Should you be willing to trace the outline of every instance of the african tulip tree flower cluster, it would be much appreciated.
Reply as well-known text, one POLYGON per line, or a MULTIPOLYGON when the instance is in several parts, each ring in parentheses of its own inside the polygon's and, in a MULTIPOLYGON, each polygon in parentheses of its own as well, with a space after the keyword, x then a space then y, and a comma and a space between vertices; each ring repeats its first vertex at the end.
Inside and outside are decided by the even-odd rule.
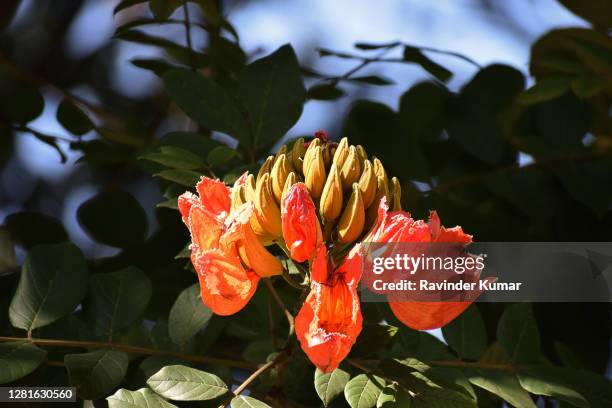
MULTIPOLYGON (((408 213, 400 209, 401 188, 397 178, 389 179, 379 159, 370 160, 363 146, 350 146, 345 138, 338 143, 330 142, 323 131, 310 141, 297 140, 290 149, 284 145, 276 155, 266 158, 257 175, 245 173, 229 188, 221 181, 202 177, 196 188, 198 195, 187 192, 178 198, 179 209, 192 237, 191 260, 198 274, 203 302, 217 315, 230 315, 241 310, 253 295, 260 279, 282 274, 282 263, 267 250, 265 246, 278 245, 294 261, 309 271, 310 290, 295 320, 296 334, 302 348, 314 364, 325 372, 333 371, 349 353, 362 328, 362 319, 357 286, 361 278, 362 242, 447 242, 468 243, 472 239, 458 227, 449 229, 442 227, 435 211, 431 214, 429 223, 412 219, 408 213)), ((415 329, 429 329, 444 326, 469 306, 468 302, 390 302, 391 309, 402 322, 415 329)))

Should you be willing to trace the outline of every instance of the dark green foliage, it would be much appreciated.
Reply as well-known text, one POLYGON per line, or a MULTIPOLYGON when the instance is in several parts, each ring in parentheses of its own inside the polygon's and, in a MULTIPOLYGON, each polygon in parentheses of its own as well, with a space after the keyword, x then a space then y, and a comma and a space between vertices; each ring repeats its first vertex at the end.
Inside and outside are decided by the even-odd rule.
POLYGON ((262 279, 248 306, 232 316, 217 316, 201 302, 199 281, 191 263, 190 237, 177 210, 179 195, 193 189, 203 175, 231 184, 246 171, 254 172, 281 141, 291 147, 292 129, 305 112, 305 104, 319 104, 337 113, 328 129, 333 140, 345 136, 382 160, 389 175, 400 178, 403 208, 417 218, 426 218, 429 210, 437 210, 445 226, 460 225, 478 241, 612 241, 612 123, 610 119, 612 56, 610 5, 607 1, 558 0, 594 27, 553 29, 532 43, 528 77, 522 68, 496 64, 483 67, 461 54, 398 42, 357 42, 353 51, 318 50, 320 56, 351 64, 349 72, 320 72, 303 65, 315 64, 308 57, 298 60, 292 46, 251 48, 227 19, 227 2, 204 0, 122 0, 114 8, 119 23, 113 40, 89 56, 76 58, 63 55, 66 30, 80 13, 79 2, 66 6, 40 0, 43 5, 26 24, 49 36, 44 45, 19 27, 4 32, 21 2, 10 0, 0 8, 0 211, 5 217, 0 228, 0 383, 14 386, 69 385, 77 388, 77 396, 96 406, 122 407, 347 407, 357 408, 547 406, 612 407, 612 383, 604 377, 609 366, 611 329, 610 304, 475 304, 441 330, 444 339, 403 326, 385 303, 362 303, 363 328, 348 357, 330 374, 315 368, 298 345, 279 300, 294 317, 303 303, 301 266, 291 262, 286 276, 270 279, 280 299, 273 298, 262 279), (61 181, 31 180, 31 192, 13 191, 7 180, 22 170, 16 151, 19 137, 32 137, 56 150, 63 162, 74 152, 80 156, 71 175, 61 181), (159 50, 155 56, 133 59, 130 65, 159 80, 160 86, 144 98, 128 97, 108 86, 114 81, 110 62, 123 42, 159 50), (59 104, 54 117, 68 134, 61 138, 39 126, 28 127, 45 110, 45 98, 59 104), (389 63, 412 67, 428 80, 383 76, 373 68, 389 63), (453 79, 449 57, 468 63, 475 74, 463 84, 453 79), (68 196, 82 187, 99 192, 70 214, 68 196), (368 99, 368 90, 400 92, 400 99, 386 103, 368 99), (266 367, 240 396, 232 393, 251 373, 266 367), (159 26, 180 32, 185 37, 163 36, 152 32, 159 26), (79 227, 96 242, 76 245, 79 227), (189 33, 185 32, 185 8, 190 10, 189 33), (111 257, 100 244, 116 248, 111 257))

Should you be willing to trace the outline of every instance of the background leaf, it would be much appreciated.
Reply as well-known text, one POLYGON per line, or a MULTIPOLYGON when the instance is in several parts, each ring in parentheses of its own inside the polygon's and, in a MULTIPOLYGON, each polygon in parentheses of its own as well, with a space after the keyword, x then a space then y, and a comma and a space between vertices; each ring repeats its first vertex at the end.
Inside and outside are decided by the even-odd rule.
POLYGON ((183 344, 192 339, 203 326, 209 321, 212 316, 212 312, 208 307, 204 305, 200 296, 200 287, 197 283, 183 290, 176 300, 170 311, 168 322, 169 333, 173 342, 179 345, 183 344))
POLYGON ((68 371, 70 385, 77 388, 77 393, 80 398, 91 399, 96 399, 101 398, 107 395, 121 383, 126 374, 128 366, 128 355, 118 350, 108 349, 101 349, 95 351, 79 354, 67 354, 64 359, 65 364, 68 371))
POLYGON ((259 146, 269 144, 278 140, 295 124, 301 115, 305 98, 305 89, 302 81, 300 69, 293 48, 289 45, 284 45, 273 53, 250 64, 241 72, 239 87, 241 99, 250 115, 252 139, 252 145, 259 146))
POLYGON ((337 397, 342 394, 346 385, 350 379, 350 374, 339 368, 338 368, 329 373, 324 373, 318 369, 315 371, 314 384, 315 389, 320 399, 326 407, 337 397))
POLYGON ((144 211, 136 199, 128 193, 123 191, 101 193, 83 203, 77 211, 77 217, 79 222, 88 234, 97 241, 108 245, 123 248, 135 246, 143 242, 147 232, 147 219, 144 211))
POLYGON ((177 365, 172 365, 163 368, 147 380, 147 384, 157 393, 162 396, 169 399, 179 401, 202 401, 214 399, 228 393, 228 387, 218 376, 188 367, 177 365))
POLYGON ((143 407, 152 408, 171 408, 176 406, 166 401, 148 388, 143 388, 136 391, 131 391, 124 389, 120 389, 112 395, 106 398, 109 408, 139 408, 143 407))
POLYGON ((540 338, 538 328, 530 304, 524 303, 512 305, 506 309, 499 322, 497 333, 497 337, 500 344, 507 357, 514 363, 521 364, 538 362, 540 355, 540 338))
POLYGON ((0 343, 0 367, 3 367, 0 371, 0 384, 5 384, 10 383, 29 374, 38 368, 43 362, 47 355, 46 351, 26 341, 16 341, 12 342, 0 343))
POLYGON ((88 323, 93 327, 96 334, 104 335, 111 338, 116 331, 127 327, 143 314, 151 298, 152 292, 152 286, 150 280, 140 269, 133 267, 128 267, 118 271, 109 273, 100 273, 92 275, 89 280, 89 293, 86 299, 86 305, 85 309, 88 317, 88 323))
POLYGON ((448 344, 456 351, 460 358, 464 359, 477 360, 486 349, 488 343, 484 321, 480 312, 476 305, 472 305, 455 319, 442 328, 443 335, 448 344))
POLYGON ((65 98, 60 104, 57 111, 57 120, 64 128, 73 134, 80 136, 92 130, 95 125, 85 113, 71 101, 65 98))
POLYGON ((47 325, 72 312, 80 302, 86 293, 88 272, 85 260, 79 249, 71 243, 50 245, 41 245, 34 248, 29 252, 24 262, 18 288, 12 300, 9 311, 9 316, 12 326, 26 330, 30 330, 47 325))

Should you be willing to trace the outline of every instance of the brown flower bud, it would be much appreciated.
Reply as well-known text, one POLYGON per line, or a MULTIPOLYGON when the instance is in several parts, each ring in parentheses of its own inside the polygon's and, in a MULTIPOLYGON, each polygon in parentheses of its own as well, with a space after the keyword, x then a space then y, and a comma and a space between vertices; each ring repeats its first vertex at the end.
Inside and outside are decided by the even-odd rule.
POLYGON ((273 165, 272 169, 270 173, 270 178, 272 186, 272 190, 274 195, 276 199, 279 204, 281 198, 283 189, 288 175, 291 171, 286 154, 281 154, 276 160, 273 165))
POLYGON ((313 198, 319 198, 325 183, 326 176, 326 172, 322 154, 322 147, 318 145, 313 152, 304 163, 304 168, 305 184, 313 198))
POLYGON ((327 221, 335 220, 339 216, 342 209, 343 201, 343 193, 341 180, 339 171, 335 163, 332 163, 331 168, 321 195, 320 204, 320 212, 323 218, 327 221))
POLYGON ((245 195, 245 186, 243 185, 235 185, 231 190, 231 211, 234 211, 239 207, 246 202, 245 195))
POLYGON ((287 146, 288 145, 282 145, 276 153, 275 156, 275 160, 277 160, 282 154, 286 154, 288 149, 287 146))
POLYGON ((297 177, 295 172, 290 172, 286 179, 281 198, 281 203, 283 198, 286 194, 291 186, 299 181, 297 177))
POLYGON ((368 160, 367 152, 366 152, 365 148, 361 145, 357 145, 356 147, 357 153, 360 159, 360 163, 362 164, 363 167, 365 161, 368 160))
POLYGON ((271 171, 273 165, 275 160, 275 156, 272 156, 272 155, 267 157, 267 158, 263 163, 258 172, 257 176, 256 181, 260 180, 263 174, 268 173, 271 171))
POLYGON ((333 157, 333 161, 339 169, 342 169, 344 162, 349 154, 349 150, 348 139, 345 137, 340 140, 337 146, 333 157))
POLYGON ((304 138, 300 138, 294 142, 291 153, 291 156, 293 167, 296 171, 301 172, 303 171, 303 160, 306 150, 304 146, 304 138))
POLYGON ((390 204, 390 208, 394 211, 398 211, 402 209, 401 204, 401 186, 399 181, 396 176, 391 179, 391 189, 390 196, 391 194, 390 204))
POLYGON ((311 160, 313 153, 316 149, 318 147, 322 146, 322 143, 320 139, 316 138, 311 141, 310 142, 304 154, 302 171, 305 176, 306 167, 307 163, 311 160))
POLYGON ((377 178, 375 173, 371 162, 366 159, 363 163, 363 170, 360 178, 358 183, 362 196, 365 208, 368 208, 372 203, 375 197, 377 188, 377 178))
POLYGON ((342 214, 338 223, 338 241, 341 245, 355 241, 361 234, 363 230, 365 221, 365 211, 361 194, 357 183, 354 183, 352 187, 352 191, 347 204, 342 214))
POLYGON ((378 175, 377 180, 377 188, 375 197, 373 201, 366 211, 366 221, 365 225, 368 230, 374 225, 378 217, 378 210, 380 202, 383 197, 386 197, 388 204, 389 200, 389 192, 388 185, 384 178, 378 175))
POLYGON ((244 196, 247 202, 248 201, 253 201, 255 196, 256 185, 256 181, 254 176, 252 175, 254 174, 249 174, 246 181, 245 186, 245 192, 244 196))
POLYGON ((383 166, 381 161, 377 158, 374 158, 373 163, 374 170, 377 177, 383 177, 383 180, 384 178, 386 184, 388 185, 388 177, 386 172, 383 166))
POLYGON ((359 180, 361 172, 361 168, 358 156, 356 150, 355 146, 351 146, 348 150, 348 154, 341 168, 340 172, 342 184, 345 191, 351 189, 353 184, 359 180))
POLYGON ((271 185, 269 173, 265 173, 260 180, 257 181, 253 204, 254 202, 255 226, 252 219, 251 225, 256 234, 261 236, 276 237, 280 236, 282 232, 281 226, 280 209, 271 191, 271 185))

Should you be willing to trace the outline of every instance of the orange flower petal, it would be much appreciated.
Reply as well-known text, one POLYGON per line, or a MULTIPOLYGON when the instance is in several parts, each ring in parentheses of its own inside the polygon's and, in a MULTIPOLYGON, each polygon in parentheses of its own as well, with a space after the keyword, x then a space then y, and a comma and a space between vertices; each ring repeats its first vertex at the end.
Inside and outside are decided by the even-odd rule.
POLYGON ((442 327, 449 323, 462 313, 472 302, 391 302, 390 300, 389 304, 394 314, 403 324, 416 330, 428 330, 442 327))
POLYGON ((303 262, 311 258, 315 250, 322 240, 321 228, 316 213, 316 209, 311 197, 304 183, 296 183, 290 187, 287 193, 282 199, 281 208, 282 231, 285 242, 290 252, 291 258, 299 262, 303 262))
POLYGON ((209 250, 192 256, 192 261, 197 272, 200 284, 201 297, 203 301, 216 315, 231 315, 242 309, 249 301, 255 292, 259 278, 255 273, 243 267, 238 257, 227 254, 220 250, 209 250))
POLYGON ((231 199, 230 190, 222 181, 213 179, 203 176, 196 186, 200 199, 203 208, 215 217, 218 218, 225 218, 230 211, 231 203, 231 199))
POLYGON ((182 217, 183 222, 187 225, 189 225, 189 217, 190 211, 193 205, 199 204, 199 197, 194 194, 190 192, 186 192, 178 197, 178 207, 182 217))
POLYGON ((189 216, 188 225, 192 239, 192 243, 202 251, 218 248, 220 238, 224 228, 223 223, 216 219, 198 203, 198 204, 191 207, 189 216))
POLYGON ((358 296, 352 279, 350 285, 345 281, 346 275, 339 270, 329 274, 327 270, 327 259, 325 246, 321 246, 313 263, 313 270, 311 276, 317 277, 318 281, 313 278, 311 291, 296 318, 295 324, 296 334, 302 348, 312 362, 324 372, 333 371, 348 354, 361 330, 362 326, 362 319, 358 296), (327 278, 325 283, 319 283, 323 278, 327 278))

